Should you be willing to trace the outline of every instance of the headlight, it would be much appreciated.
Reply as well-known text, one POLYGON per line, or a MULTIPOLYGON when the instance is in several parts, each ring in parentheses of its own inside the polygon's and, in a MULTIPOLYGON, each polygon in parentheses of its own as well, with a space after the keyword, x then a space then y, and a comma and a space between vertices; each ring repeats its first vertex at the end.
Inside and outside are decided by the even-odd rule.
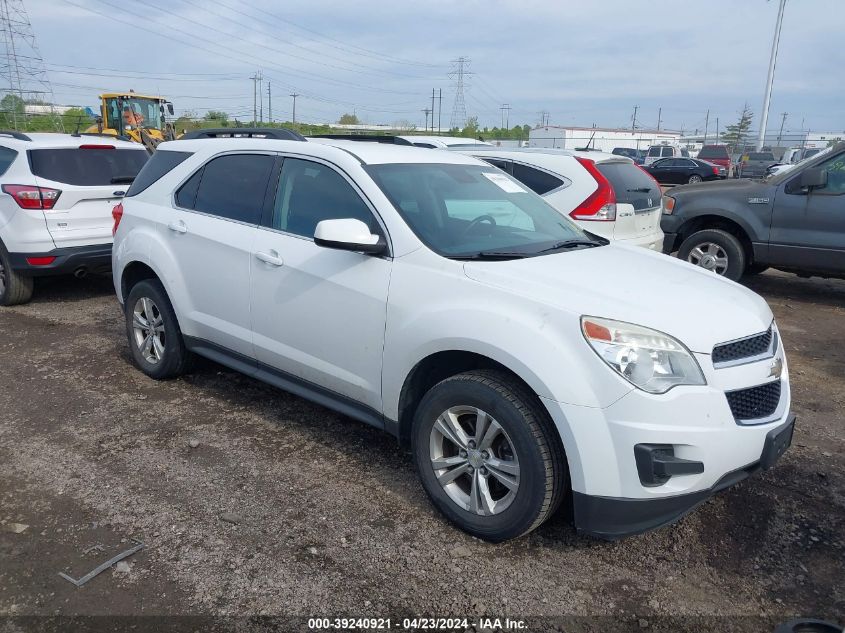
POLYGON ((678 340, 663 333, 633 324, 594 317, 583 316, 581 320, 582 331, 587 341, 603 361, 623 377, 637 387, 649 393, 661 394, 678 385, 705 385, 706 381, 697 362, 689 350, 678 340))

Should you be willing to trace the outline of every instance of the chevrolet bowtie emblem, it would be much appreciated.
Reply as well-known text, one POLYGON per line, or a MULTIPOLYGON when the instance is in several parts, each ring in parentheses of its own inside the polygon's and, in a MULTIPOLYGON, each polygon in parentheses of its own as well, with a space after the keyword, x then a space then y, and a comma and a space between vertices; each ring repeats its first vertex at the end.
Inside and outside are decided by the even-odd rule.
POLYGON ((783 359, 778 358, 773 361, 769 374, 769 377, 780 377, 783 369, 783 359))

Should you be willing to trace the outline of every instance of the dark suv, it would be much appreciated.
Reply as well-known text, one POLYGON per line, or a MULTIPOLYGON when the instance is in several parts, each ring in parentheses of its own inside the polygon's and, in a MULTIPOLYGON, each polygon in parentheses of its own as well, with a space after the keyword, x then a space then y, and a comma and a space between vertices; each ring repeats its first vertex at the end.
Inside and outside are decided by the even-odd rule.
POLYGON ((845 278, 845 143, 840 143, 830 151, 801 165, 763 180, 731 180, 675 187, 665 198, 661 227, 665 234, 664 253, 678 252, 678 257, 737 281, 744 274, 758 273, 771 267, 805 276, 815 276, 845 278))

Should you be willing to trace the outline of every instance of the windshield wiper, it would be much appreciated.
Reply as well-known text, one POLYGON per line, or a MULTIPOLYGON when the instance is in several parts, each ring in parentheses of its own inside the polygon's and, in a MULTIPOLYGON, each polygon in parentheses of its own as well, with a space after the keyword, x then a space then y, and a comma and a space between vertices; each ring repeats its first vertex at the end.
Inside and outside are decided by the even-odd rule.
POLYGON ((556 243, 550 247, 538 251, 538 253, 543 253, 558 250, 582 247, 595 247, 604 245, 605 243, 591 240, 574 239, 556 243))
POLYGON ((449 259, 460 260, 503 260, 525 258, 531 256, 531 253, 503 251, 479 251, 479 252, 463 255, 456 255, 448 256, 449 259))
POLYGON ((639 188, 627 189, 627 192, 647 193, 651 191, 652 191, 653 188, 649 187, 641 187, 639 188))
POLYGON ((135 178, 134 176, 117 176, 110 179, 111 184, 130 184, 134 182, 135 178))

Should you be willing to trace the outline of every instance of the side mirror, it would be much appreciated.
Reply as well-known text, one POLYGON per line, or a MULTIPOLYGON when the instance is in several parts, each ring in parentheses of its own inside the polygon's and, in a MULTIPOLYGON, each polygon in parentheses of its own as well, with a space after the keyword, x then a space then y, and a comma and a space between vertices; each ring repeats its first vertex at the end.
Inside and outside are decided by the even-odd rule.
POLYGON ((314 237, 315 244, 321 247, 358 252, 376 255, 384 253, 386 249, 386 243, 382 237, 372 234, 368 226, 360 220, 351 219, 336 219, 320 221, 316 227, 314 237))
POLYGON ((167 104, 167 108, 168 112, 170 115, 174 115, 174 108, 173 103, 169 102, 167 104))
POLYGON ((821 168, 815 167, 817 168, 808 168, 803 171, 800 178, 800 187, 806 189, 812 189, 827 186, 828 174, 826 170, 821 168))

